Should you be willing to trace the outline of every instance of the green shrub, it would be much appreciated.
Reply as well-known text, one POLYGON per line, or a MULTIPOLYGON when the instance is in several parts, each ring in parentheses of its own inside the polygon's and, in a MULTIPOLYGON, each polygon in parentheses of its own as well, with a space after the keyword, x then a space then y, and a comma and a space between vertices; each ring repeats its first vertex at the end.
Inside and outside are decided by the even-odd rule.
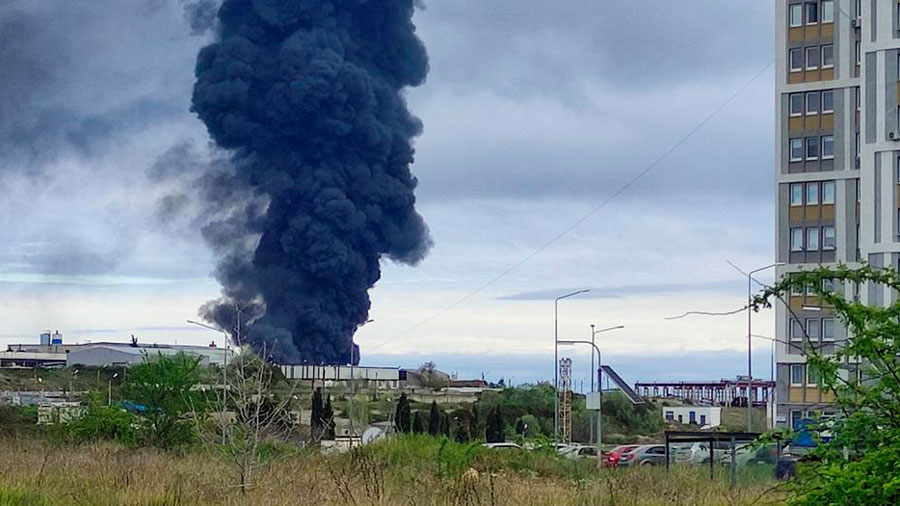
POLYGON ((131 413, 117 406, 110 406, 102 404, 98 397, 93 397, 81 415, 63 424, 59 428, 66 439, 79 443, 100 440, 111 440, 126 444, 133 444, 136 440, 136 432, 134 428, 135 418, 131 413))

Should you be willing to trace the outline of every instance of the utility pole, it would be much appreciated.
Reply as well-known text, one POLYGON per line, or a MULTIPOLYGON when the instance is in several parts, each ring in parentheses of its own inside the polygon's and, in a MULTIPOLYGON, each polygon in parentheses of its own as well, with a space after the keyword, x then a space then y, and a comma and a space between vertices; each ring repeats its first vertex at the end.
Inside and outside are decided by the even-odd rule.
POLYGON ((583 289, 554 298, 554 389, 554 442, 558 442, 559 428, 559 381, 558 332, 558 305, 559 301, 564 299, 590 291, 590 289, 583 289))

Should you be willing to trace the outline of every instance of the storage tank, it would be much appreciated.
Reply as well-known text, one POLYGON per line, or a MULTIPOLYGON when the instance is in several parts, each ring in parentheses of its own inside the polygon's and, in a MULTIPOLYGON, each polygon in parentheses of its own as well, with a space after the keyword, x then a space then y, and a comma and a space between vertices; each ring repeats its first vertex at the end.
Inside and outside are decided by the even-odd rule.
POLYGON ((51 343, 51 334, 49 331, 45 333, 41 333, 40 338, 40 344, 43 346, 49 346, 51 343))

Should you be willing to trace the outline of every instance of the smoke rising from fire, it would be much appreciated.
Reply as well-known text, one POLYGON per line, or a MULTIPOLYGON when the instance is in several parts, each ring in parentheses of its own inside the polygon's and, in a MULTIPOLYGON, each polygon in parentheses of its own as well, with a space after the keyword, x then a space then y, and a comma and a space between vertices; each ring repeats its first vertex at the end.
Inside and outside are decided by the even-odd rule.
POLYGON ((351 353, 351 336, 367 319, 370 303, 368 291, 379 279, 382 255, 399 262, 417 264, 431 246, 427 226, 414 208, 416 180, 408 166, 414 161, 411 139, 421 133, 422 123, 408 112, 402 89, 423 83, 428 70, 427 55, 412 22, 414 0, 226 0, 219 11, 216 41, 199 52, 192 107, 206 125, 215 143, 230 152, 230 168, 209 173, 203 183, 204 201, 219 217, 204 228, 204 235, 219 259, 216 275, 223 287, 223 299, 207 304, 200 313, 225 328, 233 328, 239 307, 248 340, 283 362, 344 363, 358 361, 359 353, 351 353))

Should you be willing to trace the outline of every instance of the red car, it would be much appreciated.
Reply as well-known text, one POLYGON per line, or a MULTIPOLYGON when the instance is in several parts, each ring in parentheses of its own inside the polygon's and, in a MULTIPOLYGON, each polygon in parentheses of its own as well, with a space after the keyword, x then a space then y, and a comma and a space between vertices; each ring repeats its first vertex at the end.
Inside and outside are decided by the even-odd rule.
POLYGON ((620 445, 609 451, 604 453, 602 463, 604 467, 611 468, 619 467, 618 465, 621 455, 632 451, 640 445, 620 445))

